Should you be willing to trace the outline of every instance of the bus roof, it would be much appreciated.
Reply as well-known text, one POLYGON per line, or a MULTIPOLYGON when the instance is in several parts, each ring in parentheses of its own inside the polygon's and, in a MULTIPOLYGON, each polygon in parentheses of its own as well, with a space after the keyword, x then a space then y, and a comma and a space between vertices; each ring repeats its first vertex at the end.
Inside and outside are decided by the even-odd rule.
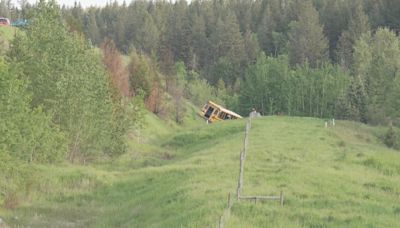
POLYGON ((243 118, 243 117, 236 113, 225 108, 220 105, 217 104, 211 101, 208 101, 209 105, 210 103, 211 105, 216 107, 222 111, 232 116, 234 116, 238 118, 243 118))

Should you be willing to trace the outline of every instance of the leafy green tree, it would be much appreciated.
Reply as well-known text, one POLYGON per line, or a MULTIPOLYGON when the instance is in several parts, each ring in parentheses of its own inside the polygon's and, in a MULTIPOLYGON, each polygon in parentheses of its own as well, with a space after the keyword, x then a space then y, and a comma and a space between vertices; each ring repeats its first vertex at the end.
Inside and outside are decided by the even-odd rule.
POLYGON ((397 78, 399 77, 400 61, 399 63, 400 53, 399 38, 391 31, 387 29, 379 29, 374 36, 367 34, 362 36, 355 46, 354 61, 354 71, 362 80, 367 96, 367 107, 368 111, 367 118, 368 122, 377 124, 387 122, 388 119, 398 117, 399 115, 399 110, 395 105, 397 102, 396 98, 398 98, 398 82, 397 78))
POLYGON ((215 88, 213 87, 204 79, 197 73, 193 71, 189 73, 189 79, 187 85, 186 83, 185 92, 185 97, 189 100, 194 104, 199 107, 209 100, 213 100, 214 101, 222 104, 221 101, 217 100, 217 98, 215 92, 215 88))
POLYGON ((8 66, 1 57, 0 60, 0 112, 1 116, 0 121, 0 133, 2 136, 0 140, 0 147, 4 153, 7 153, 11 158, 26 162, 55 162, 64 159, 67 153, 66 143, 64 135, 60 130, 58 126, 53 124, 50 116, 43 112, 41 107, 31 109, 30 102, 31 98, 27 90, 26 81, 20 79, 20 73, 17 65, 8 66))
POLYGON ((150 65, 145 56, 139 55, 134 52, 133 52, 131 56, 131 61, 128 67, 129 75, 129 79, 131 87, 134 93, 138 94, 142 92, 144 96, 145 100, 150 94, 152 85, 152 80, 154 76, 154 72, 152 70, 150 65))
POLYGON ((68 142, 69 158, 72 162, 77 161, 84 162, 105 154, 122 153, 112 146, 123 143, 123 139, 119 142, 114 142, 114 134, 109 130, 114 128, 113 117, 113 102, 110 95, 109 80, 104 67, 101 63, 101 56, 88 46, 81 37, 68 33, 60 15, 60 10, 54 1, 40 1, 35 12, 35 19, 26 31, 26 35, 16 38, 11 52, 11 56, 21 68, 22 77, 28 81, 28 91, 32 94, 31 107, 36 108, 42 107, 46 113, 52 113, 53 121, 65 135, 68 142))
POLYGON ((325 117, 333 117, 335 113, 335 108, 339 101, 338 97, 345 92, 348 85, 348 80, 349 76, 342 71, 338 67, 327 64, 318 69, 311 68, 306 64, 293 70, 289 70, 289 64, 287 56, 281 56, 277 58, 266 58, 265 55, 261 55, 255 64, 249 67, 243 85, 240 90, 239 100, 239 104, 242 113, 246 113, 254 106, 263 113, 269 115, 284 114, 302 116, 325 117))
POLYGON ((351 108, 348 101, 347 97, 345 93, 341 93, 343 94, 340 94, 336 103, 334 112, 334 118, 337 119, 342 120, 346 120, 351 119, 351 115, 350 114, 351 108))
POLYGON ((242 88, 240 89, 239 102, 239 106, 241 113, 245 114, 251 110, 254 107, 262 113, 272 115, 281 112, 286 112, 285 108, 287 103, 286 97, 282 95, 286 88, 285 83, 287 82, 286 78, 288 77, 288 64, 287 59, 283 56, 277 59, 271 58, 267 58, 265 54, 261 54, 254 65, 250 66, 247 71, 242 88))

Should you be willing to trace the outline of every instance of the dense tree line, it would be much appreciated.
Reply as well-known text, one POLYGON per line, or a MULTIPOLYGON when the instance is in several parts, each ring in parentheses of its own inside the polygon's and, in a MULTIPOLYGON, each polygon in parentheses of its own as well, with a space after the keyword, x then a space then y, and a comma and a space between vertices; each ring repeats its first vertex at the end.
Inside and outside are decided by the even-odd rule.
MULTIPOLYGON (((281 114, 308 116, 333 117, 357 120, 370 123, 386 123, 390 120, 398 124, 397 97, 397 63, 395 54, 398 49, 398 33, 400 29, 400 5, 391 0, 359 0, 351 1, 329 0, 269 0, 195 1, 187 2, 183 0, 175 2, 157 1, 134 1, 128 4, 110 3, 101 9, 95 7, 84 9, 78 4, 70 8, 63 8, 63 14, 71 29, 84 34, 93 44, 98 45, 106 38, 112 39, 121 52, 129 55, 133 52, 150 56, 152 63, 162 75, 158 80, 158 84, 167 84, 163 88, 174 97, 175 84, 176 70, 175 63, 181 61, 190 75, 196 74, 198 79, 205 80, 204 93, 218 95, 217 91, 224 92, 214 99, 219 99, 233 109, 246 113, 249 107, 254 106, 267 114, 281 114), (380 44, 392 47, 391 53, 381 48, 380 44), (206 89, 211 85, 215 91, 211 93, 206 89)), ((142 81, 153 81, 151 77, 142 81)))
MULTIPOLYGON (((105 40, 112 43, 114 51, 130 56, 128 69, 118 73, 125 78, 125 86, 129 81, 129 88, 125 88, 125 95, 142 94, 148 109, 161 116, 176 115, 176 121, 180 122, 179 114, 183 109, 174 107, 173 103, 182 103, 181 97, 185 97, 197 104, 202 103, 201 99, 212 98, 244 114, 253 106, 265 113, 339 118, 379 124, 393 122, 397 125, 399 113, 396 107, 398 88, 396 52, 398 48, 398 34, 400 30, 399 7, 393 0, 359 0, 351 1, 329 0, 269 0, 195 1, 187 2, 182 0, 177 2, 159 1, 133 1, 129 4, 112 2, 101 8, 95 7, 83 9, 78 2, 72 7, 62 7, 61 12, 70 32, 83 35, 94 45, 103 47, 105 40)), ((32 17, 33 6, 23 1, 21 8, 9 7, 9 15, 32 17)), ((10 5, 3 0, 2 6, 10 5)))
POLYGON ((83 164, 101 158, 114 158, 127 150, 125 138, 128 131, 142 122, 143 99, 139 96, 134 97, 129 86, 127 75, 121 68, 121 57, 112 45, 105 42, 102 53, 91 46, 82 35, 70 32, 63 19, 59 6, 53 1, 40 1, 31 11, 33 21, 22 31, 16 31, 13 41, 4 49, 6 54, 0 55, 0 195, 0 199, 5 199, 5 205, 11 207, 16 205, 16 191, 24 191, 26 180, 34 171, 31 164, 53 164, 67 160, 73 163, 83 164))
MULTIPOLYGON (((132 92, 139 92, 143 95, 150 110, 162 116, 181 109, 172 107, 172 98, 186 97, 199 104, 200 94, 207 94, 232 108, 245 114, 250 106, 254 106, 267 114, 282 114, 350 119, 371 123, 386 123, 390 120, 397 124, 399 114, 395 105, 397 101, 397 64, 395 55, 400 27, 400 6, 392 0, 359 0, 351 1, 329 0, 276 0, 186 1, 182 0, 177 2, 159 1, 134 1, 122 5, 112 1, 102 8, 94 7, 83 9, 78 2, 72 7, 62 7, 62 14, 70 31, 84 34, 93 45, 101 46, 106 39, 112 40, 119 52, 131 56, 131 63, 127 72, 132 92), (183 84, 178 79, 181 72, 178 62, 183 64, 186 76, 183 84), (392 53, 381 49, 380 43, 387 44, 391 45, 392 53), (162 96, 165 92, 172 97, 162 96)), ((10 10, 10 14, 30 16, 31 5, 25 3, 23 8, 10 10)))

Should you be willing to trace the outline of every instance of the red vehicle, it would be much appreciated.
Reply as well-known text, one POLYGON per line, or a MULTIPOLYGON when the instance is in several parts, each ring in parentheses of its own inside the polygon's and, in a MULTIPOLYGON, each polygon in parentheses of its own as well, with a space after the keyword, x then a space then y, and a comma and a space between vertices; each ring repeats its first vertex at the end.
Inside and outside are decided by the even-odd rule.
POLYGON ((0 17, 0 26, 9 26, 10 24, 10 20, 8 18, 0 17))

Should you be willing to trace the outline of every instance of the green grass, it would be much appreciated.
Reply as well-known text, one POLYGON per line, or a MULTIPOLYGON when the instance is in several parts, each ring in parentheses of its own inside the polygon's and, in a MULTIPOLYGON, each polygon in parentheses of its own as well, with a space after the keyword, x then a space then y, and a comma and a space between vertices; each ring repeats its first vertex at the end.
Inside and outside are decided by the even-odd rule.
POLYGON ((9 26, 0 26, 0 37, 4 37, 6 40, 11 41, 13 38, 16 31, 17 30, 13 27, 9 26))
POLYGON ((273 227, 400 227, 400 204, 400 153, 385 148, 374 135, 380 130, 363 125, 346 122, 341 122, 334 128, 324 128, 324 123, 320 120, 300 118, 286 118, 274 117, 254 121, 250 137, 250 145, 246 163, 245 174, 244 195, 279 195, 280 190, 284 192, 285 198, 285 205, 282 209, 276 202, 267 202, 257 205, 247 202, 236 204, 233 208, 233 214, 229 222, 229 227, 259 227, 263 224, 269 224, 273 227))
MULTIPOLYGON (((229 121, 207 125, 194 117, 194 107, 183 127, 161 121, 151 114, 147 116, 147 129, 142 131, 140 141, 135 134, 130 136, 130 152, 113 162, 83 166, 65 164, 57 167, 45 166, 37 167, 40 180, 27 201, 14 211, 0 211, 0 215, 9 225, 36 227, 214 227, 225 207, 228 192, 235 193, 239 168, 239 154, 243 143, 245 120, 229 121)), ((285 207, 280 207, 277 201, 269 201, 255 204, 248 202, 235 202, 225 227, 400 227, 400 152, 388 149, 376 138, 385 130, 350 122, 339 122, 335 128, 325 128, 323 120, 308 118, 264 117, 254 120, 249 138, 249 151, 245 165, 244 194, 271 195, 283 191, 285 195, 285 207)))

